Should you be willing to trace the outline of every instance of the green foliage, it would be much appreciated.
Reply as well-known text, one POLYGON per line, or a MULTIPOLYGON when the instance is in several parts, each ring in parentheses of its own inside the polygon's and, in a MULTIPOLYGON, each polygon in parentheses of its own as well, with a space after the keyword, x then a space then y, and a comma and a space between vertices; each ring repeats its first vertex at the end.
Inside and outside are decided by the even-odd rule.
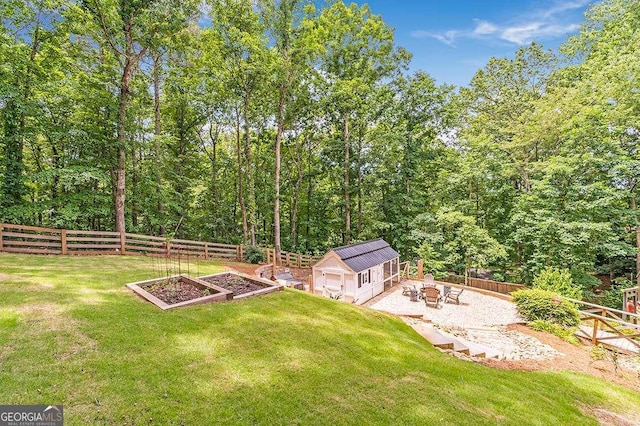
POLYGON ((471 267, 483 268, 495 263, 506 257, 506 252, 503 246, 490 236, 486 230, 477 225, 474 219, 459 212, 441 208, 435 215, 427 214, 419 215, 412 223, 413 230, 412 237, 417 243, 422 254, 427 256, 430 264, 435 265, 436 270, 442 270, 443 266, 463 274, 471 267))
POLYGON ((561 338, 566 341, 573 344, 579 344, 580 342, 575 333, 578 329, 575 327, 564 327, 556 323, 546 320, 537 319, 528 323, 528 325, 533 329, 539 331, 544 331, 552 334, 556 336, 561 338))
POLYGON ((601 305, 620 310, 625 310, 625 307, 623 305, 623 290, 626 289, 636 287, 636 283, 633 282, 627 279, 618 279, 612 286, 612 288, 605 290, 598 298, 593 301, 601 305))
POLYGON ((431 273, 437 278, 443 277, 447 275, 447 268, 444 261, 440 260, 440 254, 436 251, 434 247, 427 242, 424 242, 416 251, 420 259, 424 260, 424 268, 427 273, 431 273))
POLYGON ((578 325, 580 320, 578 308, 572 303, 562 299, 555 293, 546 290, 538 289, 523 289, 512 293, 514 303, 516 304, 519 314, 528 322, 539 320, 547 321, 565 327, 572 327, 578 325))
MULTIPOLYGON (((280 233, 282 250, 319 253, 350 240, 383 237, 407 259, 425 257, 427 270, 437 274, 449 268, 460 273, 471 267, 489 268, 507 280, 529 283, 547 267, 566 268, 586 296, 596 283, 590 271, 620 276, 635 273, 640 178, 638 81, 639 21, 636 2, 609 0, 591 6, 580 33, 562 47, 571 62, 562 62, 536 43, 518 48, 509 58, 491 58, 463 89, 439 84, 424 71, 404 73, 411 55, 395 43, 393 29, 370 6, 337 2, 322 3, 299 0, 209 0, 199 9, 200 2, 168 0, 131 2, 105 0, 27 2, 10 0, 2 2, 0 26, 0 220, 26 224, 98 230, 113 230, 118 196, 124 195, 127 231, 160 235, 172 232, 179 238, 272 246, 280 233), (118 176, 126 176, 124 192, 118 193, 118 176)), ((614 301, 618 295, 605 292, 604 299, 614 301)))
POLYGON ((561 269, 550 267, 544 269, 534 278, 533 287, 539 289, 559 294, 566 297, 579 300, 582 300, 582 289, 574 284, 572 279, 572 275, 570 271, 566 269, 561 269))
POLYGON ((243 247, 244 255, 245 259, 249 262, 253 264, 257 264, 265 261, 266 257, 265 251, 257 246, 253 246, 249 245, 243 247))

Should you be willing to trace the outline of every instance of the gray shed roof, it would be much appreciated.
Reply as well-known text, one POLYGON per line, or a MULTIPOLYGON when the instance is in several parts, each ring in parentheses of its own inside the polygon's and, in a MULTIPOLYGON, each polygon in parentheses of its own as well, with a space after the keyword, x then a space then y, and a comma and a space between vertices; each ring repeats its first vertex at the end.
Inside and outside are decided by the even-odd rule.
POLYGON ((387 242, 382 239, 377 239, 335 248, 333 250, 340 258, 345 263, 355 272, 360 272, 399 257, 399 255, 387 242))

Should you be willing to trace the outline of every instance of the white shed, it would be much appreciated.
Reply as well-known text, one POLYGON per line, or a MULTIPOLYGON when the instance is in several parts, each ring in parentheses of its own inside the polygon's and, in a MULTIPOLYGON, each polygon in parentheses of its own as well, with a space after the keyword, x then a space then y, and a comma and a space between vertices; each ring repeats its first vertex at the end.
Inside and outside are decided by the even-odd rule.
POLYGON ((376 239, 332 249, 318 262, 313 266, 312 270, 314 293, 328 297, 340 299, 350 303, 362 304, 399 281, 399 255, 384 239, 376 239))

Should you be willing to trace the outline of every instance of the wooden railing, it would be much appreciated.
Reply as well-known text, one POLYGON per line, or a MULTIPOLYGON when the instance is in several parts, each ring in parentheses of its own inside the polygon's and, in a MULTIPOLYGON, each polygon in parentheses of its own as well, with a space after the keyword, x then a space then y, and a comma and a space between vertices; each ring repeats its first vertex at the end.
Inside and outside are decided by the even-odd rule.
MULTIPOLYGON (((510 283, 467 277, 467 285, 471 287, 491 291, 503 294, 509 294, 514 291, 527 288, 525 285, 510 283)), ((442 279, 442 281, 451 282, 449 283, 465 285, 465 277, 457 275, 451 274, 449 276, 442 279)))
MULTIPOLYGON (((245 259, 242 245, 228 244, 151 236, 129 233, 124 233, 105 231, 91 231, 56 229, 2 223, 0 227, 0 252, 35 254, 67 255, 142 255, 167 257, 178 256, 191 256, 206 259, 219 259, 241 261, 245 259)), ((311 256, 302 255, 295 253, 283 252, 280 265, 287 266, 310 267, 317 259, 311 256)), ((268 255, 270 249, 264 249, 268 255)))
POLYGON ((580 329, 577 336, 591 340, 592 344, 601 344, 622 353, 633 354, 640 353, 640 315, 569 298, 565 299, 576 304, 580 307, 581 322, 588 326, 588 332, 583 328, 580 329))

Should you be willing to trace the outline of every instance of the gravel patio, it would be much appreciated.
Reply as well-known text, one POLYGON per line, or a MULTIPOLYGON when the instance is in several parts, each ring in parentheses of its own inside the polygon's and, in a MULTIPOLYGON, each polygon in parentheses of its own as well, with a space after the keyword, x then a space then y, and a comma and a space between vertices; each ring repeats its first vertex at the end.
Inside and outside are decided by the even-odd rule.
MULTIPOLYGON (((398 285, 364 304, 370 308, 395 314, 412 316, 423 315, 425 320, 429 320, 434 324, 446 327, 472 328, 481 327, 493 327, 524 322, 517 312, 514 304, 509 301, 480 293, 469 288, 465 288, 459 299, 461 304, 449 303, 441 303, 438 309, 431 306, 427 307, 424 301, 411 302, 409 297, 402 295, 402 286, 398 285)), ((422 285, 421 281, 403 281, 403 285, 414 285, 419 289, 422 285)), ((443 283, 437 283, 437 287, 443 294, 443 283)))

